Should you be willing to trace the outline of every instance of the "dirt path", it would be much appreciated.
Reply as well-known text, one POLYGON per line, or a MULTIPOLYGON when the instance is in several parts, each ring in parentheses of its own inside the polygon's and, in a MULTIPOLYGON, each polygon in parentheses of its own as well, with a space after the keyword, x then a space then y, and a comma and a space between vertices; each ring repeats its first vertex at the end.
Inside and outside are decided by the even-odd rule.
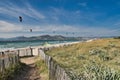
POLYGON ((36 67, 35 68, 35 63, 37 59, 34 58, 36 57, 31 57, 27 58, 22 58, 21 61, 22 63, 26 63, 25 64, 20 72, 21 73, 17 75, 14 80, 42 80, 40 76, 37 71, 38 71, 36 67))

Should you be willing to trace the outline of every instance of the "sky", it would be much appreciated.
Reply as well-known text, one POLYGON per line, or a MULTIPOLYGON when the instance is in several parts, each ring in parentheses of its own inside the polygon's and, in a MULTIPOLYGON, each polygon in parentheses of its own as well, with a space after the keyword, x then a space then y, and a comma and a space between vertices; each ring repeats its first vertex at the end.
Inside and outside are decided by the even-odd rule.
POLYGON ((53 35, 74 36, 84 37, 89 36, 120 36, 120 0, 0 0, 0 38, 5 38, 19 36, 31 36, 48 35, 46 34, 53 35), (23 21, 21 23, 19 20, 19 16, 22 16, 23 21), (30 32, 30 29, 32 29, 32 32, 30 32))

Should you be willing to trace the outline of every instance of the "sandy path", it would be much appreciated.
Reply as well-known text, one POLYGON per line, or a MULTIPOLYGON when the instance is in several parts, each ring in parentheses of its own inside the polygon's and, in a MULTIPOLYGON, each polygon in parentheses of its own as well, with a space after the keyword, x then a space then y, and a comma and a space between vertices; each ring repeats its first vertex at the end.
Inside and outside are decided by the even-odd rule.
POLYGON ((28 58, 22 58, 21 61, 22 63, 26 63, 25 64, 20 72, 20 74, 16 75, 16 77, 12 80, 42 80, 40 76, 37 71, 38 71, 36 67, 35 68, 35 63, 37 59, 34 58, 36 57, 30 57, 28 58))

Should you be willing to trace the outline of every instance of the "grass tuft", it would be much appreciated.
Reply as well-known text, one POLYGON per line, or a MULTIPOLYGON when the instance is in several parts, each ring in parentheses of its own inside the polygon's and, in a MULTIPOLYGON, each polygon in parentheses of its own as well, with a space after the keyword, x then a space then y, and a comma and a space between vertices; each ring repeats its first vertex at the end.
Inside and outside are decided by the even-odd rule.
POLYGON ((39 73, 43 78, 45 80, 49 80, 49 75, 47 66, 44 61, 45 60, 43 60, 39 57, 36 58, 38 59, 35 64, 37 68, 39 73))

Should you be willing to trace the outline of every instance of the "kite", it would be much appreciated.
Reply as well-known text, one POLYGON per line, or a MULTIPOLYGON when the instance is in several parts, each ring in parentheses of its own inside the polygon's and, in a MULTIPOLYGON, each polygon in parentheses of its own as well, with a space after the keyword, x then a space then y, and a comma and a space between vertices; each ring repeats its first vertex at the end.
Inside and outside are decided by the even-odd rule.
POLYGON ((30 32, 32 32, 32 29, 30 29, 30 32))
POLYGON ((22 22, 22 18, 23 17, 19 16, 19 21, 22 22))

